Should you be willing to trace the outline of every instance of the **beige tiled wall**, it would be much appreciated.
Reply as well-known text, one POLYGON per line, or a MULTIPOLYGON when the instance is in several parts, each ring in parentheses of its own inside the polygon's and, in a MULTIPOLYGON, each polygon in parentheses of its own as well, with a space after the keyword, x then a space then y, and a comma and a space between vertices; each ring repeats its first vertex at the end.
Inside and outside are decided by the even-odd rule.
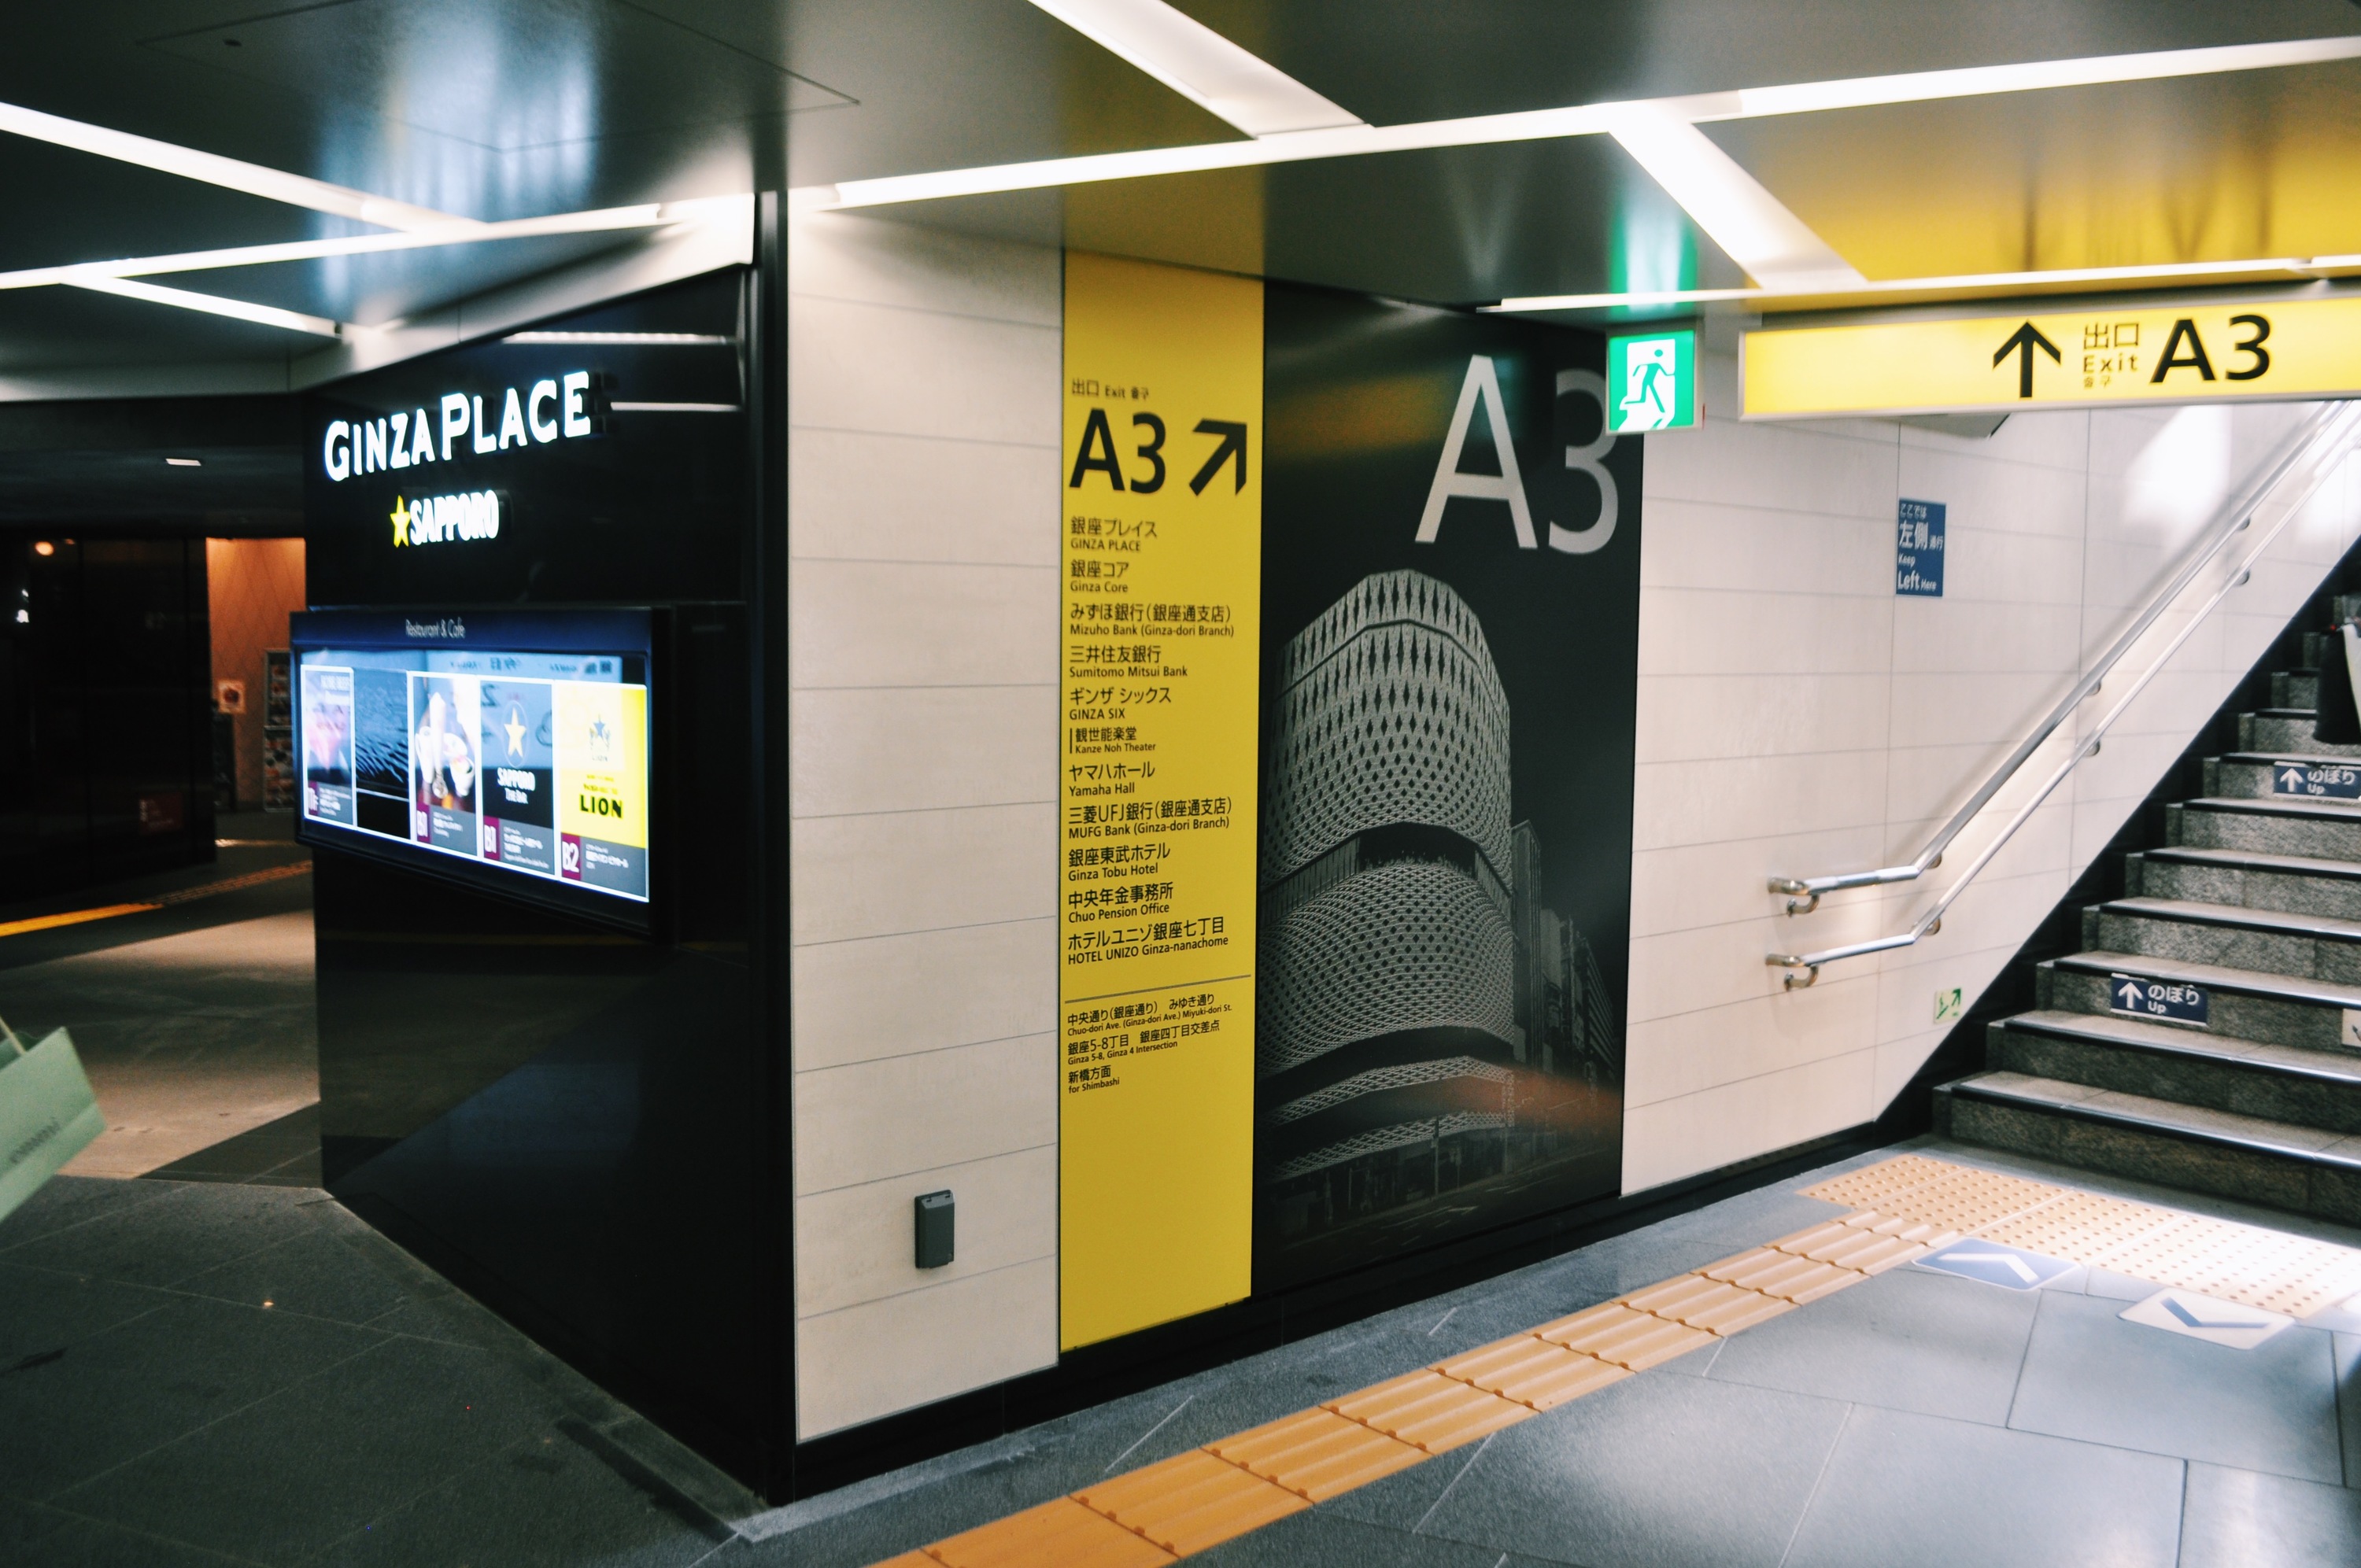
POLYGON ((1831 946, 1902 928, 1947 878, 1938 870, 1925 887, 1838 894, 1807 918, 1788 919, 1765 881, 1906 861, 2168 576, 2235 487, 2304 411, 2293 406, 2018 415, 1990 440, 1962 439, 1878 421, 1745 425, 1720 415, 1735 405, 1732 366, 1708 361, 1709 418, 1701 429, 1647 436, 1624 1188, 1635 1191, 1856 1124, 1879 1113, 1939 1042, 1935 993, 1957 985, 1972 1000, 2063 894, 2356 536, 2361 477, 2352 466, 2323 488, 2246 588, 2191 641, 2119 726, 1916 949, 1830 966, 1814 989, 1786 992, 1763 954, 1831 946), (1892 587, 1895 502, 1903 496, 1948 503, 1949 559, 1942 599, 1897 598, 1892 587))
POLYGON ((804 215, 791 237, 791 631, 794 1058, 799 1435, 808 1438, 1008 1378, 1056 1360, 1055 792, 1057 756, 1057 516, 1061 272, 1057 252, 959 239, 867 219, 804 215), (913 1266, 911 1199, 944 1187, 958 1198, 958 1261, 924 1275, 913 1266))

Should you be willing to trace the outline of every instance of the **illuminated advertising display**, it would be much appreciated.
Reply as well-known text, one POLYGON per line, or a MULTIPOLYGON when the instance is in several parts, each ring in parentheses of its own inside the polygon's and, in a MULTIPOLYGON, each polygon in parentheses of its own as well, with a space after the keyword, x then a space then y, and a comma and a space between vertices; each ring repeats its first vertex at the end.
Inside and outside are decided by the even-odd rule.
POLYGON ((294 617, 299 835, 307 840, 365 849, 516 892, 553 894, 556 903, 644 905, 650 901, 649 618, 647 611, 321 611, 294 617))

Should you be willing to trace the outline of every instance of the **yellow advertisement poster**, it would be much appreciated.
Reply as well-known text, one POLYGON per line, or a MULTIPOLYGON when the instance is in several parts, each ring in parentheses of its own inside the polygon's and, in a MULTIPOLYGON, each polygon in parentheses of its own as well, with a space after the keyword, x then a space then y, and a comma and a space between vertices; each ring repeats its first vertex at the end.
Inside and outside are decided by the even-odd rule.
POLYGON ((1254 1069, 1254 984, 1264 290, 1258 281, 1076 253, 1066 265, 1063 455, 1060 1019, 1061 1347, 1081 1346, 1239 1299, 1250 1289, 1254 1069))
POLYGON ((557 828, 564 835, 642 849, 647 845, 644 686, 559 681, 553 687, 557 828))
POLYGON ((2308 398, 2361 393, 2361 299, 2344 299, 2131 308, 2098 305, 2074 310, 1751 332, 1744 335, 1741 370, 1743 415, 1752 419, 2022 409, 2248 398, 2308 398))

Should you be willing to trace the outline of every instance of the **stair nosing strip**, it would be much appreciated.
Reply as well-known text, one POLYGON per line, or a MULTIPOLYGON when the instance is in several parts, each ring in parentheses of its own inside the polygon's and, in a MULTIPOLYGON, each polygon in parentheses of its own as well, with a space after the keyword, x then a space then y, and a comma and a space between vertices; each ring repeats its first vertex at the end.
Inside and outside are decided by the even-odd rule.
POLYGON ((2324 1150, 2299 1150, 2266 1144, 2222 1131, 2160 1123, 2128 1113, 2076 1103, 2061 1103, 2010 1093, 2004 1089, 1981 1087, 1978 1078, 1968 1078, 1945 1086, 1948 1092, 2021 1109, 2034 1110, 2098 1124, 2227 1148, 2296 1162, 2361 1172, 2361 1157, 2331 1154, 2324 1150))
POLYGON ((2198 909, 2223 911, 2221 915, 2146 906, 2134 897, 2108 900, 2095 906, 2101 911, 2135 918, 2147 918, 2185 925, 2219 926, 2283 936, 2303 937, 2310 939, 2361 944, 2361 922, 2340 921, 2356 929, 2343 930, 2300 925, 2304 921, 2338 920, 2342 917, 2301 915, 2290 912, 2255 909, 2250 906, 2206 904, 2196 900, 2153 900, 2154 904, 2174 903, 2193 905, 2198 909))
MULTIPOLYGON (((2351 1071, 2340 1071, 2327 1063, 2318 1067, 2229 1055, 2200 1048, 2201 1043, 2227 1038, 2196 1030, 2186 1031, 2188 1045, 2136 1036, 2116 1036, 2094 1031, 2086 1033, 2048 1021, 2027 1022, 2025 1014, 1996 1020, 1996 1026, 2026 1034, 2081 1040, 2113 1048, 2202 1060, 2236 1069, 2326 1083, 2348 1085, 2361 1091, 2361 1054, 2356 1054, 2351 1071)), ((2079 1017, 2115 1019, 2115 1014, 2072 1014, 2079 1017)), ((2283 1049, 2304 1049, 2281 1046, 2283 1049)))
POLYGON ((2361 986, 2347 988, 2343 995, 2316 991, 2305 992, 2303 988, 2334 983, 2255 970, 2242 970, 2142 955, 2123 954, 2107 949, 2092 949, 2048 960, 2052 966, 2070 965, 2085 973, 2099 972, 2171 978, 2159 964, 2187 969, 2223 969, 2223 972, 2256 976, 2256 981, 2205 979, 2190 981, 2214 991, 2343 1008, 2361 1008, 2361 986), (2255 983, 2274 981, 2277 984, 2255 983))
POLYGON ((2226 865, 2279 875, 2320 877, 2324 879, 2361 881, 2361 861, 2348 861, 2263 851, 2191 846, 2168 846, 2135 851, 2145 860, 2174 864, 2226 865))
MULTIPOLYGON (((2279 796, 2228 796, 2213 795, 2198 797, 2180 803, 2183 809, 2214 813, 2273 816, 2335 822, 2361 819, 2361 801, 2347 805, 2333 805, 2309 797, 2279 796)), ((2351 760, 2361 766, 2361 755, 2351 760)))

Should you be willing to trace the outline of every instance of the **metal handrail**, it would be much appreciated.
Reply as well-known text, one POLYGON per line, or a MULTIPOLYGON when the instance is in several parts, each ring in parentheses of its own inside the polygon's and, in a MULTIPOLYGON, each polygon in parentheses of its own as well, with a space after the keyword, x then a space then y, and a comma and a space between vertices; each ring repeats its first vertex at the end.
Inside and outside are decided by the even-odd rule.
MULTIPOLYGON (((2275 461, 2267 478, 2233 509, 2231 523, 2149 608, 2075 690, 1949 824, 1916 866, 1797 883, 1783 878, 1772 882, 1772 892, 1814 892, 1810 905, 1790 905, 1789 914, 1809 913, 1821 891, 1907 880, 1939 863, 1941 851, 2080 702, 2100 688, 2098 677, 2123 657, 2137 632, 2147 630, 2229 539, 2246 528, 2257 510, 2309 451, 2330 437, 2350 444, 2361 422, 2361 403, 2326 405, 2301 426, 2293 445, 2275 461)), ((1790 990, 1812 985, 1825 963, 1910 946, 1939 930, 1943 914, 2082 760, 2098 752, 2104 736, 2230 592, 2250 580, 2253 568, 2334 469, 2323 462, 2305 488, 2158 656, 1934 904, 1905 932, 1806 954, 1767 954, 1766 964, 1789 970, 1784 987, 1790 990)))
POLYGON ((2324 404, 2305 420, 2289 438, 2261 477, 2230 504, 2202 544, 2059 702, 1967 800, 1910 862, 1870 871, 1812 878, 1770 878, 1769 891, 1791 896, 1785 912, 1792 916, 1815 912, 1824 894, 1853 888, 1912 881, 1940 865, 1944 850, 2082 703, 2098 691, 2117 663, 2238 532, 2247 527, 2254 511, 2301 458, 2344 405, 2324 404))

